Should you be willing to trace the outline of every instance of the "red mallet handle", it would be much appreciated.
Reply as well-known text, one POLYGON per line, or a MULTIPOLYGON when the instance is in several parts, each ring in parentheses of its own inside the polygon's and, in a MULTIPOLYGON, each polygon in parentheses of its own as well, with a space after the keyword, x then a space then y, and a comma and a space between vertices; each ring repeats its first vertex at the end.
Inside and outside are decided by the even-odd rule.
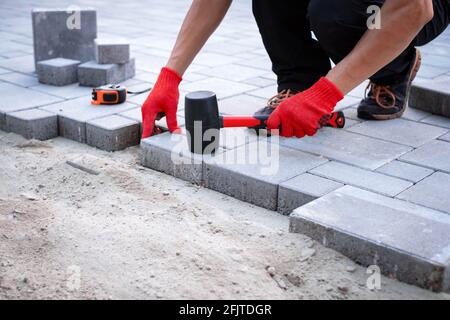
MULTIPOLYGON (((220 121, 221 127, 224 128, 255 127, 265 127, 269 116, 254 117, 252 116, 221 116, 220 121)), ((325 118, 326 122, 325 126, 337 128, 344 128, 345 124, 345 117, 343 111, 333 113, 328 117, 325 118)))

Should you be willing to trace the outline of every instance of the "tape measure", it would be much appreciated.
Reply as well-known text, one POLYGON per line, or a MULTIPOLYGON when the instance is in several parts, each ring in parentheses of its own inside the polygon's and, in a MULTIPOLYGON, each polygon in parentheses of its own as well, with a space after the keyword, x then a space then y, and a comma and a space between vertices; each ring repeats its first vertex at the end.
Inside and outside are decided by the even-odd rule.
POLYGON ((91 103, 95 105, 115 105, 123 103, 127 100, 127 95, 135 95, 147 92, 151 90, 151 88, 146 89, 138 92, 134 92, 128 91, 126 87, 119 84, 109 84, 107 85, 101 86, 93 89, 92 94, 92 99, 91 103))

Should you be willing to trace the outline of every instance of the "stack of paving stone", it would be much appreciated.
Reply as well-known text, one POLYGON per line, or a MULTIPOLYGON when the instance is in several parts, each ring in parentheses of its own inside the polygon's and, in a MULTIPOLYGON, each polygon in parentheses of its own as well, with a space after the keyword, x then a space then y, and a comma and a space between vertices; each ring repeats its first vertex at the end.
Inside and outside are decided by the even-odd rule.
POLYGON ((118 83, 134 77, 135 73, 135 59, 130 57, 130 44, 124 41, 112 39, 95 39, 95 52, 96 60, 87 62, 78 66, 78 78, 80 85, 87 86, 91 86, 95 87, 112 83, 118 83))
POLYGON ((77 68, 82 63, 94 59, 95 55, 94 46, 94 41, 97 36, 97 18, 96 11, 91 9, 77 9, 77 11, 71 11, 67 9, 33 9, 32 14, 33 36, 35 67, 41 83, 59 86, 69 85, 78 81, 77 68))
POLYGON ((135 59, 130 59, 130 44, 119 40, 97 39, 97 22, 96 11, 91 9, 79 9, 72 11, 65 9, 36 9, 32 11, 35 65, 39 80, 42 83, 57 86, 64 86, 79 82, 83 86, 90 86, 94 87, 112 83, 117 83, 135 77, 135 59))

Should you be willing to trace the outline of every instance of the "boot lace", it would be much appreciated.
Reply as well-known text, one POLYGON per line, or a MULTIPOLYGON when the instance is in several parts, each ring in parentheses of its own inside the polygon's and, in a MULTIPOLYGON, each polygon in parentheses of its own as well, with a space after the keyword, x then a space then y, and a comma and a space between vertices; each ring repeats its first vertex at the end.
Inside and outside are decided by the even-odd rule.
POLYGON ((267 106, 273 109, 277 108, 283 101, 295 95, 297 93, 296 92, 290 89, 288 89, 280 92, 276 95, 269 99, 268 102, 267 106))
POLYGON ((366 89, 365 94, 366 97, 372 97, 376 101, 379 106, 383 108, 388 109, 395 107, 396 103, 396 98, 395 94, 391 91, 390 86, 386 85, 378 85, 372 82, 370 82, 366 89))

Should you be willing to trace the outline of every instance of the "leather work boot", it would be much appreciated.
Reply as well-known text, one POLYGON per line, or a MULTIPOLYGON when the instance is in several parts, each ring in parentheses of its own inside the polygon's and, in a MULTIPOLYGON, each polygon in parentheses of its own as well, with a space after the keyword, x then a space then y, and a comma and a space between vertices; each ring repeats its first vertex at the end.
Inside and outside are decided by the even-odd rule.
POLYGON ((366 89, 365 99, 363 99, 358 107, 358 117, 367 120, 388 120, 401 117, 407 108, 412 83, 416 76, 421 66, 421 56, 420 51, 416 49, 415 57, 411 67, 407 81, 401 83, 390 85, 379 85, 371 81, 366 89))

